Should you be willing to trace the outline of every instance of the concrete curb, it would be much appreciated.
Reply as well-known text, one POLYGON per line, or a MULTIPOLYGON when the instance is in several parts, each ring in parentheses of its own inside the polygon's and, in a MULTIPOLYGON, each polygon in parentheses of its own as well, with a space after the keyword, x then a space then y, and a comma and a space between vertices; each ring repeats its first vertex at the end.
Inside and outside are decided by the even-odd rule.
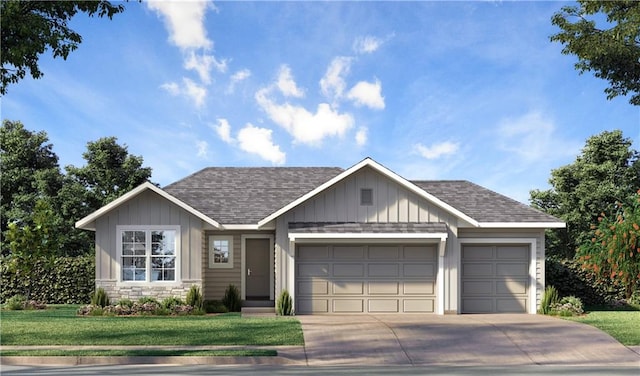
POLYGON ((173 350, 232 350, 255 349, 268 349, 277 351, 278 356, 263 356, 259 357, 243 356, 0 356, 0 365, 27 365, 31 366, 46 365, 60 365, 64 366, 87 365, 126 365, 135 364, 180 365, 306 365, 306 354, 303 346, 248 347, 242 346, 2 346, 0 350, 34 350, 49 349, 72 350, 87 350, 142 349, 148 350, 152 349, 173 350))

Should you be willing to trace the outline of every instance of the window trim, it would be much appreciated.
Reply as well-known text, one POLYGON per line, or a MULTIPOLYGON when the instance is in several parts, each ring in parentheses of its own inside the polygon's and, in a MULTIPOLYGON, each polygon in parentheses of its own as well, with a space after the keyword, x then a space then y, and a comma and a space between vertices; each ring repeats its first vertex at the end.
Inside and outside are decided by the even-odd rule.
MULTIPOLYGON (((179 225, 116 225, 116 251, 117 255, 116 276, 117 284, 154 286, 165 285, 175 285, 181 283, 181 230, 179 225), (143 231, 148 234, 145 238, 145 247, 147 239, 151 240, 151 231, 175 231, 175 280, 165 281, 151 281, 151 273, 147 271, 145 281, 133 281, 123 280, 122 275, 123 270, 122 243, 122 231, 143 231)), ((145 252, 145 256, 149 263, 147 269, 150 269, 151 263, 151 254, 145 252)))
POLYGON ((207 247, 208 267, 211 269, 232 269, 234 266, 234 239, 233 235, 209 235, 208 238, 207 247), (229 245, 228 263, 214 263, 213 250, 213 241, 227 241, 229 245))
POLYGON ((360 205, 363 206, 373 206, 374 204, 374 195, 373 188, 361 188, 360 191, 360 205), (370 201, 365 203, 364 199, 364 192, 369 192, 370 194, 370 201))

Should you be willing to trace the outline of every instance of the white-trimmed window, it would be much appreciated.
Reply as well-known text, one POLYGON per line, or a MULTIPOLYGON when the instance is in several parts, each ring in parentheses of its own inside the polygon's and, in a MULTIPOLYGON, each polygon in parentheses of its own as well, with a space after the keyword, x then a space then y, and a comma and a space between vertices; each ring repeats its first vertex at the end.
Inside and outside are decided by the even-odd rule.
POLYGON ((211 235, 209 238, 209 268, 233 268, 233 236, 223 236, 211 235))
POLYGON ((122 226, 118 228, 118 250, 120 254, 120 264, 121 268, 120 281, 125 282, 174 282, 178 280, 179 238, 179 226, 138 227, 122 226))

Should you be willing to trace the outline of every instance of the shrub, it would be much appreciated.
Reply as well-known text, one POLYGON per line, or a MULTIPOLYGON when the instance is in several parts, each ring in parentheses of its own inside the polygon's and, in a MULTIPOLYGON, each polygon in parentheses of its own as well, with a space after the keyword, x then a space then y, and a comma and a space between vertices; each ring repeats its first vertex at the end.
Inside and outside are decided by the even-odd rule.
POLYGON ((108 296, 105 291, 102 287, 99 287, 95 292, 91 299, 91 304, 103 308, 109 305, 110 304, 108 296))
POLYGON ((234 284, 230 284, 225 291, 224 298, 223 296, 222 302, 227 308, 229 312, 240 312, 241 308, 241 297, 238 289, 234 284))
POLYGON ((129 308, 133 307, 134 303, 132 300, 125 298, 123 298, 118 301, 117 305, 120 306, 129 308))
POLYGON ((144 296, 138 299, 137 303, 142 304, 149 303, 153 303, 159 305, 159 303, 157 299, 151 296, 144 296))
POLYGON ((582 301, 578 298, 574 296, 566 296, 568 297, 563 297, 560 301, 551 305, 551 314, 557 314, 561 316, 571 316, 580 315, 584 313, 582 301))
POLYGON ((640 305, 640 288, 639 290, 635 290, 631 296, 627 301, 628 304, 633 305, 640 305))
POLYGON ((559 299, 558 293, 554 286, 547 286, 545 290, 541 301, 541 305, 538 312, 542 314, 550 314, 552 310, 552 306, 557 303, 558 303, 559 299))
POLYGON ((276 307, 276 311, 277 315, 286 316, 293 315, 292 299, 290 295, 287 290, 283 290, 279 296, 277 302, 276 307))
POLYGON ((203 306, 204 304, 204 311, 207 313, 225 313, 229 312, 229 311, 225 305, 221 302, 217 300, 205 300, 203 306))
POLYGON ((16 294, 7 300, 5 304, 5 309, 10 310, 23 310, 25 307, 26 300, 25 296, 20 294, 16 294))
POLYGON ((184 301, 177 297, 172 296, 165 298, 162 302, 162 308, 163 308, 169 311, 173 311, 175 306, 181 306, 185 305, 184 301))
POLYGON ((29 300, 24 303, 24 309, 29 310, 39 310, 46 309, 47 305, 44 303, 33 300, 29 300))
POLYGON ((203 297, 200 290, 199 286, 195 285, 192 285, 186 297, 186 304, 191 306, 195 309, 203 310, 203 297))

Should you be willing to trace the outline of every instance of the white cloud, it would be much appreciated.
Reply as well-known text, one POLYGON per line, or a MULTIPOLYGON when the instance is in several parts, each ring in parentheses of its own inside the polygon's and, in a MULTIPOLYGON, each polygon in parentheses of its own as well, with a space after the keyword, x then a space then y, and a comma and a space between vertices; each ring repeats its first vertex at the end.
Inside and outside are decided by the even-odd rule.
POLYGON ((180 94, 180 89, 178 84, 174 82, 169 82, 171 83, 165 83, 161 85, 161 88, 165 90, 170 94, 174 96, 176 96, 180 94))
POLYGON ((212 67, 215 67, 220 73, 225 73, 227 69, 227 62, 224 58, 222 61, 218 61, 213 55, 208 55, 204 54, 200 55, 196 54, 195 51, 191 51, 186 54, 184 65, 184 68, 188 70, 195 70, 198 74, 203 83, 209 84, 211 82, 210 73, 212 67))
POLYGON ((190 1, 186 2, 168 1, 147 1, 147 7, 156 11, 163 19, 169 32, 169 38, 172 43, 182 49, 197 49, 199 48, 208 49, 212 48, 213 44, 208 38, 204 24, 205 13, 212 3, 208 1, 190 1))
POLYGON ((459 144, 447 141, 436 144, 434 144, 428 147, 423 145, 419 143, 414 146, 415 150, 423 157, 427 159, 437 159, 441 157, 449 155, 454 154, 459 150, 459 144))
POLYGON ((293 136, 294 141, 314 146, 318 146, 325 137, 334 136, 342 136, 353 126, 354 120, 350 114, 346 113, 342 114, 334 110, 328 103, 320 103, 317 107, 316 113, 312 113, 303 107, 292 105, 288 103, 278 104, 269 98, 271 88, 263 88, 257 92, 255 96, 256 100, 260 106, 274 122, 288 131, 293 136))
POLYGON ((229 123, 226 119, 222 118, 218 118, 220 119, 217 119, 218 124, 212 127, 223 141, 227 143, 231 143, 235 140, 231 137, 231 128, 229 123))
POLYGON ((580 149, 580 144, 561 140, 556 133, 556 127, 552 120, 544 117, 540 112, 533 111, 516 118, 507 118, 501 121, 498 127, 498 139, 499 147, 504 150, 518 155, 528 162, 543 160, 551 160, 558 157, 572 156, 578 153, 580 149))
POLYGON ((193 81, 187 78, 183 78, 184 85, 183 94, 193 100, 195 106, 199 108, 203 106, 207 91, 204 87, 199 85, 193 81))
POLYGON ((170 94, 174 96, 182 95, 193 101, 195 106, 199 108, 203 106, 206 96, 207 92, 206 88, 199 85, 193 81, 187 78, 183 78, 183 82, 182 86, 174 82, 166 83, 161 85, 161 88, 168 92, 170 94))
POLYGON ((366 36, 364 37, 360 37, 355 39, 353 46, 353 50, 357 53, 361 54, 374 52, 379 49, 379 48, 385 41, 381 39, 373 36, 366 36))
POLYGON ((205 141, 197 141, 196 144, 197 152, 197 156, 201 158, 206 158, 206 157, 208 153, 208 143, 205 141))
POLYGON ((356 133, 355 137, 356 143, 359 146, 363 146, 366 144, 368 137, 368 131, 366 127, 360 127, 356 133))
POLYGON ((381 94, 381 84, 379 80, 372 83, 364 81, 358 82, 354 87, 350 89, 347 95, 347 98, 353 101, 358 106, 366 106, 372 109, 380 110, 385 108, 384 98, 381 94))
POLYGON ((352 61, 352 58, 340 56, 333 59, 328 68, 324 76, 320 81, 321 90, 324 95, 335 100, 341 98, 346 87, 345 77, 349 74, 352 61))
POLYGON ((241 69, 243 70, 236 71, 230 78, 229 84, 226 90, 227 93, 233 93, 235 89, 235 87, 238 83, 247 79, 251 76, 251 71, 248 69, 241 69))
POLYGON ((280 69, 276 85, 282 93, 284 95, 288 97, 290 96, 300 98, 304 96, 304 91, 297 87, 297 85, 294 80, 291 73, 291 69, 287 65, 283 65, 280 69))
POLYGON ((239 131, 237 136, 240 148, 245 151, 259 156, 275 165, 281 165, 285 163, 286 157, 285 153, 281 151, 279 146, 273 143, 272 136, 272 130, 269 129, 256 127, 250 124, 248 124, 239 131))

